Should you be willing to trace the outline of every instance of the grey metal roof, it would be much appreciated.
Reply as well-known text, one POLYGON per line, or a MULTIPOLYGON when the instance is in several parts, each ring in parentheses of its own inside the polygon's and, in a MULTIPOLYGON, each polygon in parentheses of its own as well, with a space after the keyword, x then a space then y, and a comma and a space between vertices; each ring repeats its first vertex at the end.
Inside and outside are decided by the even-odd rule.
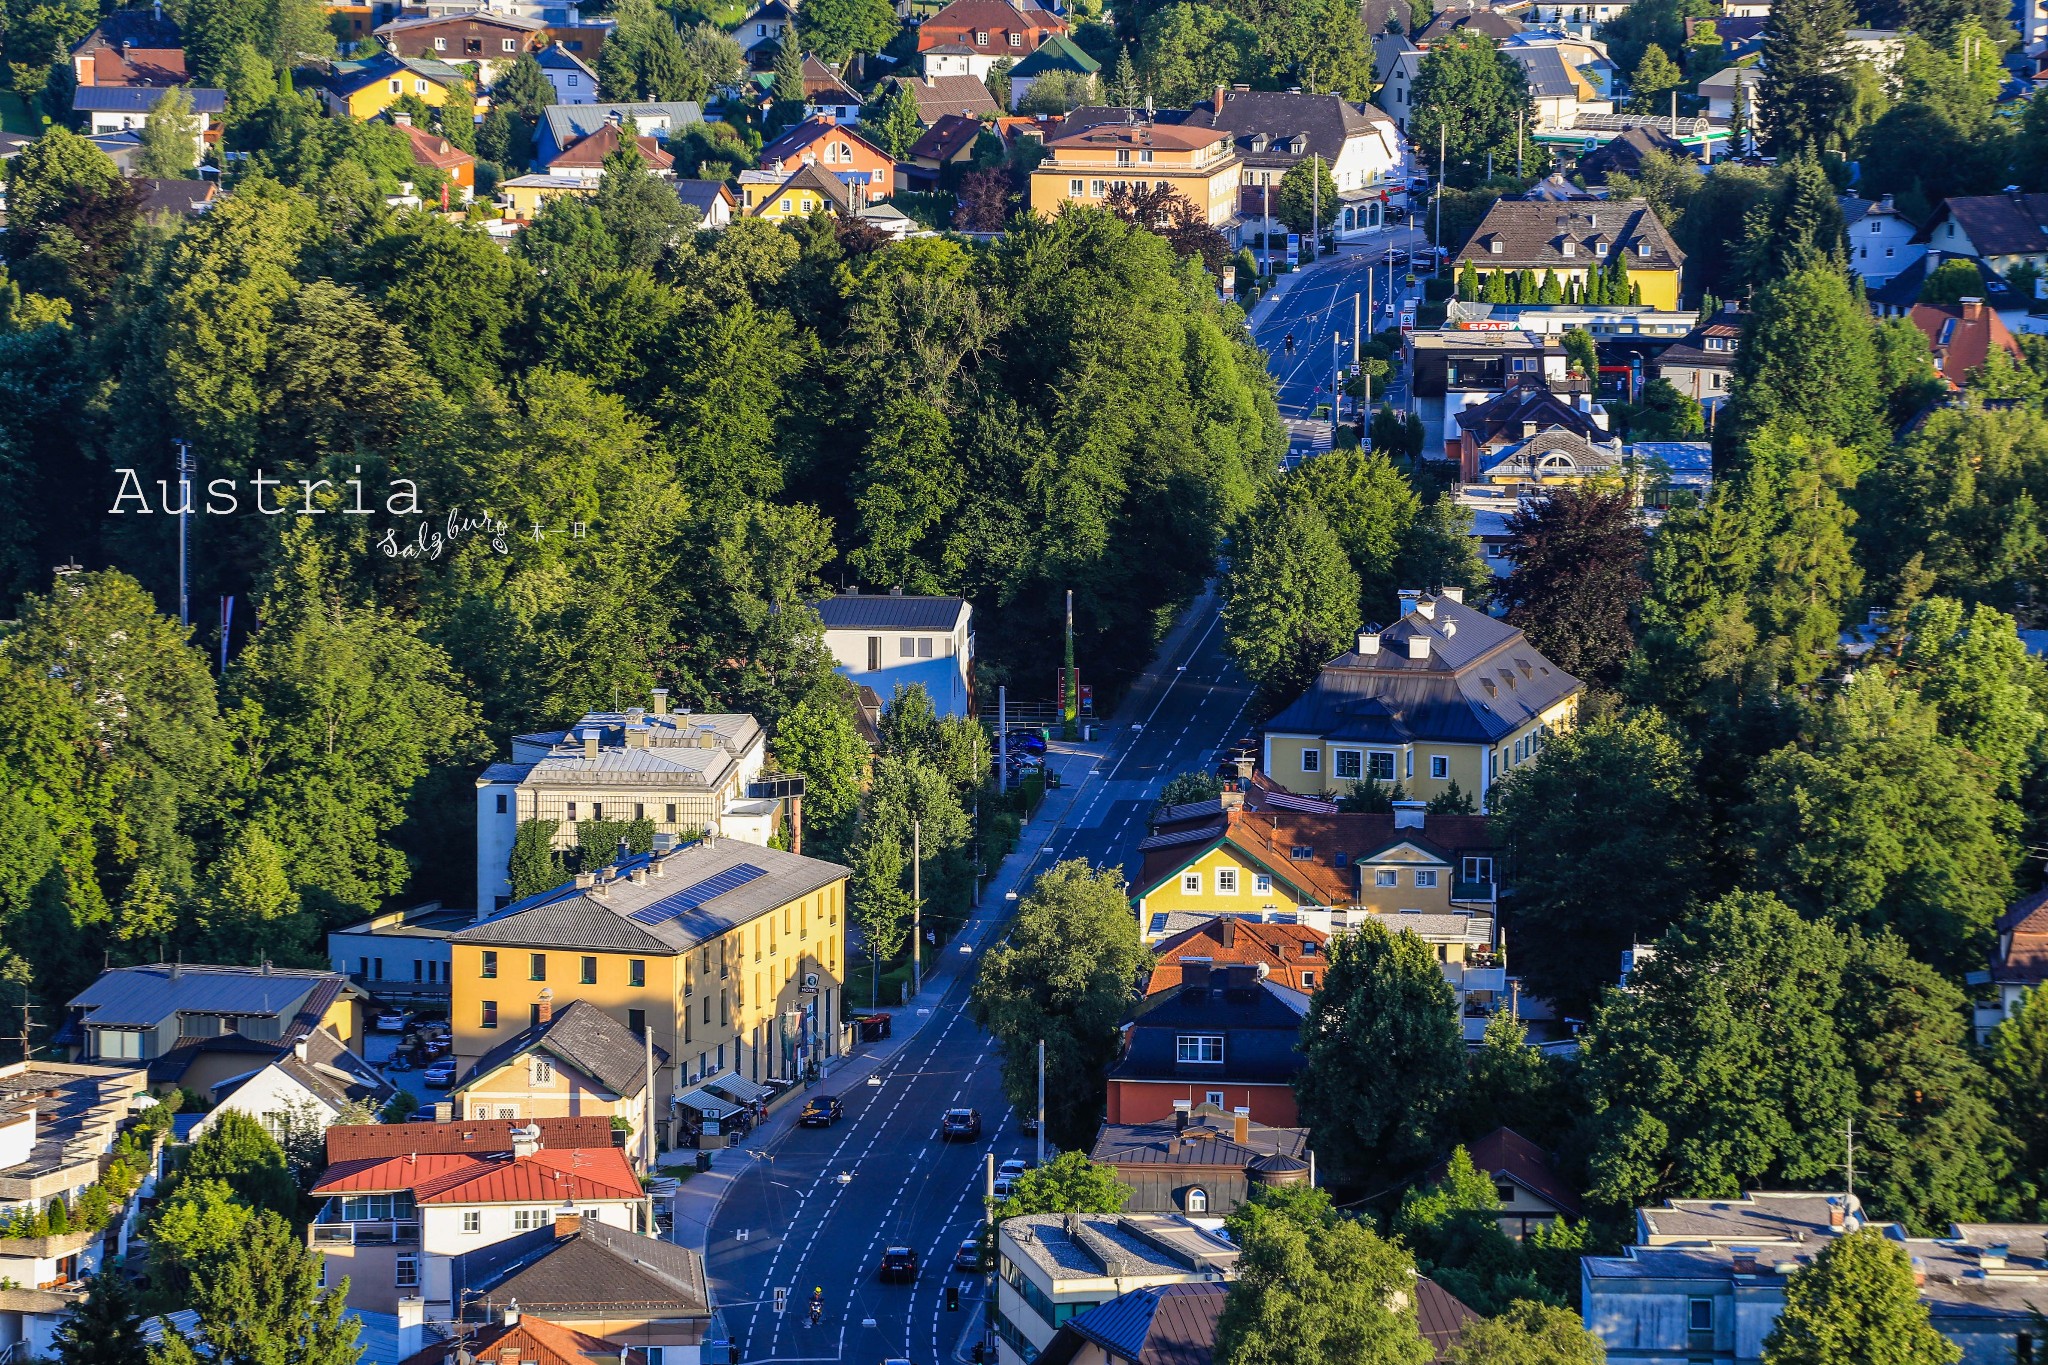
POLYGON ((1180 1217, 1155 1215, 1045 1214, 1014 1217, 1001 1224, 1002 1253, 1028 1260, 1054 1280, 1114 1277, 1221 1276, 1237 1263, 1238 1249, 1180 1217))
POLYGON ((703 121, 701 105, 691 101, 616 104, 548 105, 544 113, 546 127, 555 148, 560 149, 606 125, 614 117, 635 119, 643 135, 650 135, 650 124, 657 124, 670 132, 703 121))
POLYGON ((1268 1158, 1294 1158, 1307 1151, 1309 1135, 1305 1128, 1282 1128, 1250 1123, 1246 1141, 1240 1144, 1234 1137, 1234 1117, 1210 1106, 1198 1106, 1185 1130, 1178 1128, 1173 1120, 1143 1124, 1104 1123, 1098 1131, 1089 1157, 1094 1161, 1118 1165, 1177 1165, 1245 1167, 1268 1158))
POLYGON ((969 608, 964 598, 857 594, 842 594, 812 603, 827 629, 864 629, 918 631, 952 631, 969 608))
POLYGON ((70 1006, 85 1010, 84 1023, 95 1026, 149 1028, 180 1012, 249 1016, 278 1015, 292 1010, 321 982, 340 979, 335 973, 294 969, 161 964, 110 969, 69 1001, 70 1006))
POLYGON ((537 62, 545 70, 559 70, 576 72, 596 78, 590 67, 574 54, 566 49, 559 41, 534 54, 537 62))
POLYGON ((1583 270, 1605 264, 1615 254, 1627 252, 1631 268, 1677 271, 1686 258, 1645 199, 1563 203, 1506 198, 1496 201, 1456 256, 1458 261, 1469 259, 1479 268, 1583 270), (1596 254, 1595 245, 1604 240, 1610 250, 1607 258, 1596 254), (1651 250, 1648 257, 1637 254, 1638 243, 1647 243, 1651 250), (1566 257, 1562 247, 1568 242, 1574 246, 1574 255, 1566 257), (1498 254, 1490 249, 1496 240, 1502 249, 1498 254))
POLYGON ((1578 680, 1542 656, 1518 629, 1446 598, 1431 600, 1432 617, 1414 609, 1382 633, 1378 654, 1345 653, 1327 663, 1307 693, 1267 722, 1266 731, 1368 741, 1383 737, 1391 724, 1423 741, 1490 743, 1529 722, 1583 687, 1578 680), (1428 658, 1408 658, 1409 639, 1419 634, 1429 638, 1428 658))
MULTIPOLYGON (((544 1023, 532 1025, 485 1053, 459 1082, 455 1089, 462 1089, 526 1053, 537 1050, 546 1051, 624 1099, 639 1095, 646 1085, 646 1057, 643 1042, 602 1008, 578 999, 544 1023)), ((658 1046, 654 1050, 655 1066, 664 1065, 669 1054, 658 1046)))
MULTIPOLYGON (((73 109, 82 112, 151 112, 171 87, 81 86, 74 92, 73 109)), ((218 115, 225 110, 225 93, 221 90, 196 87, 174 87, 184 89, 191 99, 195 114, 218 115)))
POLYGON ((573 882, 518 902, 451 938, 452 943, 675 954, 712 940, 757 917, 849 876, 849 870, 837 864, 723 838, 709 838, 667 853, 633 855, 615 864, 602 886, 579 887, 573 882), (683 909, 673 899, 718 876, 750 865, 759 875, 683 909), (662 901, 677 910, 651 923, 634 919, 636 912, 649 912, 662 901))
POLYGON ((576 1321, 580 1318, 622 1315, 622 1309, 653 1319, 708 1315, 710 1311, 702 1259, 694 1252, 670 1242, 625 1231, 586 1217, 575 1234, 546 1246, 540 1253, 514 1264, 507 1273, 482 1287, 497 1303, 516 1299, 523 1311, 552 1320, 576 1321))
POLYGON ((1512 45, 1501 49, 1502 53, 1522 67, 1532 96, 1540 97, 1570 97, 1577 90, 1558 50, 1551 46, 1530 46, 1512 45))

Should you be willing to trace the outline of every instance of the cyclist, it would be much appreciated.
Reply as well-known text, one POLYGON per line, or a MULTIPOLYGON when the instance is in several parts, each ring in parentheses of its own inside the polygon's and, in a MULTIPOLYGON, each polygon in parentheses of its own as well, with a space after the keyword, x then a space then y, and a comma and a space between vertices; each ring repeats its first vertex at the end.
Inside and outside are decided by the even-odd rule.
POLYGON ((817 1326, 821 1320, 823 1307, 822 1302, 822 1287, 816 1287, 810 1301, 809 1310, 809 1317, 810 1325, 817 1326))
POLYGON ((1291 355, 1295 352, 1296 346, 1296 340, 1294 335, 1290 332, 1283 337, 1283 349, 1285 354, 1291 355))

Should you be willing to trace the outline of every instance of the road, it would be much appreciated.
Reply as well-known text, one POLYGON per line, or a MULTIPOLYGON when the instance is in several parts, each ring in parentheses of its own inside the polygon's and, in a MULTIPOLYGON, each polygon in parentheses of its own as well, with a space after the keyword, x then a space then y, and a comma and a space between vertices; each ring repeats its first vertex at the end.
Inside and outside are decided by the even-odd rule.
MULTIPOLYGON (((1254 327, 1254 338, 1270 354, 1270 365, 1279 385, 1279 404, 1283 417, 1311 417, 1317 405, 1329 402, 1334 360, 1331 339, 1333 332, 1341 336, 1343 361, 1349 364, 1354 298, 1364 298, 1370 273, 1372 304, 1380 311, 1379 330, 1396 321, 1385 313, 1392 289, 1406 296, 1402 270, 1390 271, 1380 258, 1389 245, 1405 251, 1427 243, 1427 235, 1416 227, 1403 227, 1370 237, 1360 244, 1342 246, 1335 259, 1327 258, 1308 267, 1301 280, 1276 301, 1271 311, 1254 327), (1294 355, 1286 355, 1283 341, 1290 334, 1297 340, 1294 355)), ((1365 318, 1363 301, 1358 304, 1362 332, 1375 330, 1365 318)))
MULTIPOLYGON (((758 1150, 721 1159, 749 1161, 712 1220, 705 1247, 714 1294, 742 1361, 876 1362, 901 1357, 923 1365, 965 1358, 981 1319, 986 1279, 949 1272, 953 1252, 980 1220, 986 1157, 1033 1156, 1035 1140, 1021 1133, 1001 1091, 995 1044, 964 1015, 976 957, 948 953, 932 976, 944 987, 927 1025, 868 1083, 839 1089, 847 1116, 832 1129, 792 1130, 758 1150), (947 1144, 937 1137, 941 1112, 956 1105, 978 1108, 985 1119, 982 1140, 947 1144), (880 1284, 876 1273, 885 1247, 912 1246, 923 1262, 916 1284, 880 1284), (812 1288, 823 1289, 824 1320, 811 1328, 806 1309, 812 1288), (964 1290, 960 1312, 945 1309, 945 1286, 952 1281, 964 1290), (783 1312, 775 1312, 774 1288, 788 1290, 783 1312)), ((1058 825, 1016 884, 1062 859, 1078 857, 1136 872, 1135 848, 1161 785, 1176 773, 1208 765, 1219 744, 1243 733, 1251 689, 1224 654, 1215 599, 1197 602, 1113 719, 1107 752, 1054 754, 1074 795, 1058 825)))

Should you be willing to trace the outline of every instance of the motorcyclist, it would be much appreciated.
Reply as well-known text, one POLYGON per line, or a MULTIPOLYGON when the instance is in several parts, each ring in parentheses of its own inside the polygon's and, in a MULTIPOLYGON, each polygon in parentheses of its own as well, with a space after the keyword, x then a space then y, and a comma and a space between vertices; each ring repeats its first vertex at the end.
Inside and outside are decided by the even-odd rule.
POLYGON ((811 1298, 809 1308, 809 1321, 812 1326, 818 1325, 822 1317, 823 1306, 822 1301, 822 1287, 816 1287, 811 1298))

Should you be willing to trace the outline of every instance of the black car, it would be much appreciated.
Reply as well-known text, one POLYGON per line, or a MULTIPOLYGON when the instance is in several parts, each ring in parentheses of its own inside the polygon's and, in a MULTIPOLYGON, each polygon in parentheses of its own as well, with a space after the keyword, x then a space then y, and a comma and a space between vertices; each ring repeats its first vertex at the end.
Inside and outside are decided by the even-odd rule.
POLYGON ((942 1117, 941 1134, 945 1140, 977 1140, 982 1134, 982 1122, 978 1110, 967 1108, 948 1109, 942 1117))
POLYGON ((885 1282, 916 1282, 918 1270, 918 1257, 915 1250, 906 1246, 891 1246, 884 1249, 878 1277, 885 1282))
POLYGON ((971 1237, 962 1241, 954 1256, 953 1267, 955 1271, 963 1273, 978 1273, 982 1267, 982 1245, 980 1237, 971 1237))
POLYGON ((836 1096, 820 1095, 808 1100, 799 1118, 799 1125, 805 1127, 828 1127, 844 1117, 844 1106, 836 1096))

